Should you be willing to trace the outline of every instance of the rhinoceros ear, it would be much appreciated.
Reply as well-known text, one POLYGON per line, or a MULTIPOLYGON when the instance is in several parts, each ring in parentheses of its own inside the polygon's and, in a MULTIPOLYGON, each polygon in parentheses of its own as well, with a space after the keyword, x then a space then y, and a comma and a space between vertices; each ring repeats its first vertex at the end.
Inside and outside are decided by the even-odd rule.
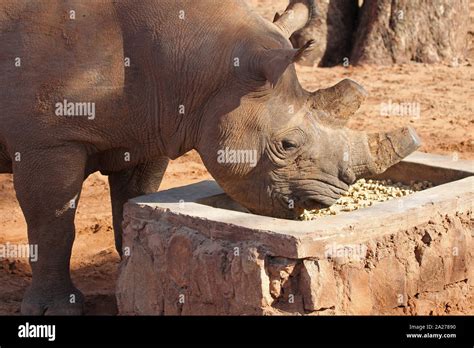
POLYGON ((274 16, 273 22, 279 21, 278 20, 281 16, 282 15, 278 12, 276 12, 274 16))
POLYGON ((315 8, 314 0, 290 0, 289 4, 285 11, 281 14, 276 12, 273 22, 288 39, 291 35, 298 30, 303 28, 308 22, 314 14, 315 8))
POLYGON ((298 49, 271 49, 264 52, 260 60, 260 68, 267 81, 271 83, 273 88, 277 83, 290 64, 295 63, 305 58, 314 47, 315 41, 310 39, 304 46, 298 49))

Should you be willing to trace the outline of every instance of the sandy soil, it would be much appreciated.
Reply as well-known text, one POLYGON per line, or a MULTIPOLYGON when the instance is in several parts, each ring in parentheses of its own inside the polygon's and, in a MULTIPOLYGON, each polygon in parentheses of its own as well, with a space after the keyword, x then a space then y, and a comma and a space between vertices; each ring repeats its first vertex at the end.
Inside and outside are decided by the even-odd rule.
MULTIPOLYGON (((332 85, 344 78, 351 78, 362 84, 369 92, 370 96, 348 125, 355 129, 372 131, 390 129, 410 124, 417 130, 423 142, 422 151, 451 155, 455 158, 474 159, 474 68, 474 45, 471 45, 468 62, 458 67, 435 65, 413 64, 389 67, 352 67, 318 68, 298 67, 298 73, 303 86, 311 90, 332 85), (420 116, 381 116, 381 103, 418 103, 420 107, 420 116)), ((99 174, 93 174, 85 183, 76 218, 76 237, 71 265, 73 278, 76 284, 86 295, 86 314, 115 314, 114 286, 119 258, 115 252, 111 222, 111 212, 107 179, 99 174)), ((0 260, 0 314, 18 314, 22 295, 31 278, 30 269, 25 259, 0 260)), ((26 226, 13 189, 12 176, 0 174, 0 243, 27 243, 26 226)), ((171 163, 167 172, 161 190, 210 178, 197 153, 191 152, 171 163)), ((273 1, 269 7, 269 0, 250 0, 259 12, 271 20, 275 11, 284 8, 286 0, 273 1)), ((471 40, 474 36, 474 26, 471 22, 471 40)))

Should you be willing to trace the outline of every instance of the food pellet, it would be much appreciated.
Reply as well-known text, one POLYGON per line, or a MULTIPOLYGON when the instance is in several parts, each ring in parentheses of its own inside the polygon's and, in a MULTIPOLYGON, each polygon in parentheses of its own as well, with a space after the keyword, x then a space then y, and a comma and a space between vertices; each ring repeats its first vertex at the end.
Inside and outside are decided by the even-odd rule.
POLYGON ((306 210, 299 216, 300 220, 307 221, 315 219, 324 216, 336 215, 343 212, 349 212, 357 210, 361 208, 369 207, 377 203, 406 196, 415 192, 433 187, 433 183, 426 181, 411 181, 408 186, 400 182, 393 182, 389 180, 360 179, 349 187, 348 191, 331 206, 324 209, 306 210))

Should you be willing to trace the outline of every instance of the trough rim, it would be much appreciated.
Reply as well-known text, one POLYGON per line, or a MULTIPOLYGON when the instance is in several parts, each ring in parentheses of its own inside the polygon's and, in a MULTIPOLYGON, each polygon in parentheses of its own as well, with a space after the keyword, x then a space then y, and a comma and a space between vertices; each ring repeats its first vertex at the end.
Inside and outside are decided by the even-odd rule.
POLYGON ((146 209, 150 214, 149 218, 143 219, 145 223, 153 223, 153 219, 166 219, 174 223, 196 229, 208 237, 236 241, 249 241, 262 243, 269 254, 291 258, 323 258, 327 244, 364 243, 370 240, 426 223, 439 215, 455 214, 474 210, 474 161, 462 160, 453 161, 452 157, 416 152, 406 158, 403 162, 418 164, 463 172, 468 176, 462 179, 453 181, 400 198, 384 202, 359 210, 334 216, 321 217, 311 221, 301 221, 280 219, 213 207, 195 201, 224 192, 215 181, 209 180, 130 199, 125 206, 125 214, 134 220, 140 220, 133 211, 146 209), (177 197, 186 197, 186 202, 179 203, 177 197), (174 199, 174 203, 162 202, 174 199), (377 213, 377 219, 372 218, 377 213))

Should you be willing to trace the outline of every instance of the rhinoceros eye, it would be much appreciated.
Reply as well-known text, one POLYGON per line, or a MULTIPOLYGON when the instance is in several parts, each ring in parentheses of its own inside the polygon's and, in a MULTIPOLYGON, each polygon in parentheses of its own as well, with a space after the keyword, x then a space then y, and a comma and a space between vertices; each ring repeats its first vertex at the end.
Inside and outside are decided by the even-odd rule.
POLYGON ((292 140, 285 139, 281 141, 281 145, 284 150, 287 151, 291 151, 297 148, 298 146, 296 142, 292 140))

